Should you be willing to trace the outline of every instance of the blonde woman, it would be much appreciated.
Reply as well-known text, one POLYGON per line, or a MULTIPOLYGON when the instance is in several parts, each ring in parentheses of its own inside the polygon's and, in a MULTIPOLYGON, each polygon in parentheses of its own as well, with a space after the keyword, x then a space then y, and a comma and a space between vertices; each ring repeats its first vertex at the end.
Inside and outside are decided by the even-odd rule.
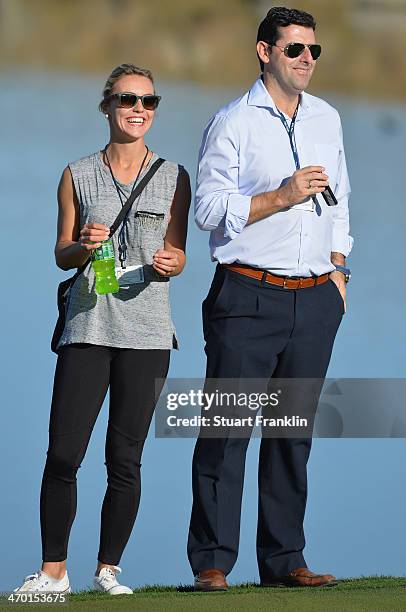
MULTIPOLYGON (((76 511, 76 474, 84 457, 91 433, 108 389, 110 393, 109 418, 106 443, 107 488, 101 511, 100 543, 93 588, 112 594, 132 593, 131 589, 118 583, 119 562, 132 530, 139 506, 141 455, 155 406, 155 379, 165 379, 169 365, 170 349, 176 347, 176 337, 169 306, 169 278, 181 273, 185 264, 185 246, 190 195, 189 176, 182 166, 165 160, 136 200, 113 238, 120 286, 117 293, 97 295, 92 265, 88 265, 72 286, 67 304, 66 323, 59 341, 49 429, 49 444, 42 482, 40 508, 43 562, 40 570, 29 576, 17 590, 28 592, 71 592, 66 566, 69 535, 76 511)), ((109 123, 110 140, 104 149, 68 165, 62 175, 58 191, 59 213, 55 254, 57 266, 65 270, 78 268, 88 261, 92 253, 109 235, 109 229, 132 191, 158 157, 145 143, 144 139, 153 122, 160 97, 156 95, 151 71, 123 63, 113 70, 106 83, 100 108, 109 123)))

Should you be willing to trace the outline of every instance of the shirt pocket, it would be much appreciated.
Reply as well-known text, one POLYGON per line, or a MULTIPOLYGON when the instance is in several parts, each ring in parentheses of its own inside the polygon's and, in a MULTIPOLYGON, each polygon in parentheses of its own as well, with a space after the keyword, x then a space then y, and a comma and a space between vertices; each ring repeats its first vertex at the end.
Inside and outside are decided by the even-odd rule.
POLYGON ((326 144, 315 144, 316 153, 317 159, 318 164, 322 165, 327 170, 325 171, 329 178, 329 184, 334 193, 335 189, 336 190, 339 161, 339 157, 340 151, 338 147, 334 145, 326 144))
POLYGON ((135 214, 135 231, 137 243, 142 247, 150 247, 155 248, 158 242, 159 243, 163 241, 165 230, 164 221, 165 223, 165 214, 161 212, 138 210, 135 214))

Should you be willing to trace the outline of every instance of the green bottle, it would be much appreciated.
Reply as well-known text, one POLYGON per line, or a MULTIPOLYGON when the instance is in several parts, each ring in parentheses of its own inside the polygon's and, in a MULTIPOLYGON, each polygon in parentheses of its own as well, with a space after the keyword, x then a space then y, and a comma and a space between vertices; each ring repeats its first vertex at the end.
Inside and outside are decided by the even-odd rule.
POLYGON ((92 265, 96 279, 96 292, 101 295, 112 293, 117 293, 119 290, 119 286, 115 271, 115 257, 113 243, 111 237, 101 243, 101 246, 93 251, 92 256, 92 265))

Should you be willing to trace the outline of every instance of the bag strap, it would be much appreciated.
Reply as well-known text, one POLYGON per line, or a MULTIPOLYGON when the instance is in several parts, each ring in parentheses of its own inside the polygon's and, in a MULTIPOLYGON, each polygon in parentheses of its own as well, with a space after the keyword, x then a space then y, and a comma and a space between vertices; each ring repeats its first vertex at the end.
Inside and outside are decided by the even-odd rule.
POLYGON ((154 163, 146 174, 136 187, 124 205, 121 210, 110 229, 110 238, 111 238, 123 220, 125 216, 131 207, 134 201, 142 192, 148 183, 159 168, 163 164, 165 160, 159 157, 154 163))
MULTIPOLYGON (((114 234, 123 220, 125 216, 131 207, 135 199, 140 195, 164 161, 166 161, 162 158, 158 158, 152 165, 148 171, 133 191, 120 211, 118 215, 110 228, 110 232, 109 237, 111 238, 114 234)), ((91 261, 91 256, 82 266, 78 268, 73 278, 75 278, 83 272, 91 261)))

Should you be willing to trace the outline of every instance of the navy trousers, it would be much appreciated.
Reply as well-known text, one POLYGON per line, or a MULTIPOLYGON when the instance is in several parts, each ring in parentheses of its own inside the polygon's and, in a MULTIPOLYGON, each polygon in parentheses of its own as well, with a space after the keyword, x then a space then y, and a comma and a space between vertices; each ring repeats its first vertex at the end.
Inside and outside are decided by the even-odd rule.
MULTIPOLYGON (((344 312, 344 304, 337 287, 331 280, 319 286, 295 290, 285 289, 247 277, 218 266, 208 295, 203 304, 203 322, 207 360, 206 378, 325 378, 335 337, 344 312)), ((192 472, 193 503, 188 542, 188 557, 194 574, 215 567, 228 574, 234 566, 238 554, 241 508, 246 452, 250 437, 199 438, 195 447, 192 472)), ((305 543, 303 524, 307 494, 307 464, 311 447, 311 438, 263 438, 260 447, 258 478, 259 489, 257 540, 257 557, 261 582, 287 574, 294 569, 306 566, 302 553, 305 543)), ((318 408, 316 399, 313 412, 318 408)))

